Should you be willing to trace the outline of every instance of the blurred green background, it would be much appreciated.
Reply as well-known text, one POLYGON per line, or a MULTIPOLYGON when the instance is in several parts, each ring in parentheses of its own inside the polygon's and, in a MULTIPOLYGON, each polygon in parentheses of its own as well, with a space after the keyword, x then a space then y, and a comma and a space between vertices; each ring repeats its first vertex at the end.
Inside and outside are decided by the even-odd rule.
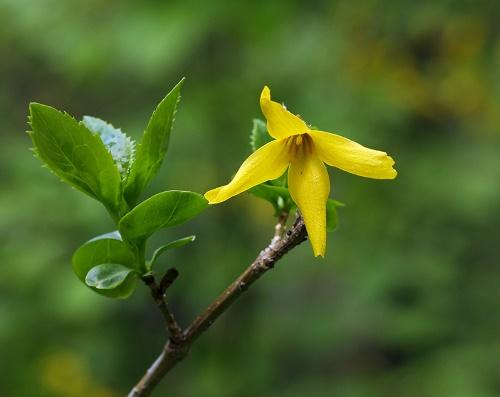
MULTIPOLYGON (((500 271, 499 260, 500 184, 500 3, 493 1, 388 1, 384 2, 286 1, 221 2, 0 0, 0 114, 1 232, 0 321, 0 395, 4 397, 124 396, 156 356, 165 341, 162 321, 145 288, 140 288, 129 301, 114 301, 92 293, 77 280, 70 267, 71 254, 85 240, 113 229, 102 206, 56 180, 29 152, 26 118, 29 101, 45 102, 79 117, 87 114, 103 118, 139 138, 155 105, 183 75, 187 77, 166 161, 148 194, 175 188, 202 192, 226 182, 249 153, 248 134, 254 117, 261 117, 257 99, 264 84, 269 84, 275 98, 323 130, 337 132, 370 147, 385 150, 395 158, 399 176, 395 181, 372 181, 330 169, 333 197, 348 204, 340 213, 340 227, 329 238, 327 259, 314 260, 308 242, 295 250, 253 287, 194 347, 189 357, 168 376, 153 396, 218 397, 234 396, 437 397, 487 397, 500 395, 500 271)), ((176 265, 182 274, 168 294, 181 323, 186 326, 252 260, 273 234, 272 206, 245 193, 227 203, 211 208, 190 224, 158 234, 156 244, 193 233, 199 237, 193 246, 165 255, 161 268, 176 265)))

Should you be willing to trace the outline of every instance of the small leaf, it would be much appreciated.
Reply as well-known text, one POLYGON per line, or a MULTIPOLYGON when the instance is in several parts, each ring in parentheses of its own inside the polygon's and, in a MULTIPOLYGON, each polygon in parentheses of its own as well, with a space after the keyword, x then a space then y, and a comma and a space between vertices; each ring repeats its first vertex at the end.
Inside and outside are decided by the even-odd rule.
POLYGON ((288 188, 288 176, 286 171, 282 176, 276 179, 265 182, 264 184, 274 186, 288 188))
POLYGON ((131 167, 124 194, 128 203, 133 206, 144 189, 151 181, 159 169, 162 163, 168 148, 170 135, 176 111, 177 105, 180 99, 180 91, 184 81, 184 77, 166 96, 160 103, 155 110, 150 119, 141 141, 137 148, 135 160, 131 167))
POLYGON ((79 190, 102 202, 107 208, 116 213, 120 204, 121 188, 121 178, 110 154, 99 137, 91 133, 83 124, 78 122, 66 113, 62 113, 51 107, 36 103, 30 103, 30 117, 32 129, 30 135, 34 145, 35 154, 47 165, 50 170, 65 182, 79 190))
POLYGON ((260 119, 253 119, 253 127, 250 136, 250 143, 253 151, 255 151, 262 146, 272 141, 272 137, 268 133, 266 124, 267 123, 260 119))
MULTIPOLYGON (((78 278, 84 283, 87 275, 90 270, 98 265, 109 263, 117 263, 134 270, 138 268, 134 255, 127 245, 123 242, 118 232, 112 232, 93 238, 78 248, 73 257, 72 263, 73 269, 78 278)), ((135 278, 130 278, 116 288, 111 290, 102 290, 91 288, 95 291, 106 296, 116 298, 126 298, 134 291, 136 282, 135 278)))
POLYGON ((83 122, 88 129, 93 133, 98 135, 111 155, 123 179, 126 179, 128 175, 130 166, 133 162, 135 151, 135 142, 119 129, 117 129, 110 124, 98 118, 87 116, 83 116, 83 122))
MULTIPOLYGON (((274 186, 265 183, 254 187, 249 190, 250 193, 271 203, 275 210, 275 215, 278 216, 282 211, 291 212, 296 206, 291 197, 289 191, 286 187, 274 186)), ((338 222, 337 208, 346 206, 344 204, 334 199, 328 199, 326 207, 327 231, 334 231, 337 226, 338 222)))
POLYGON ((177 191, 175 190, 159 193, 144 201, 134 208, 122 218, 119 224, 119 229, 121 234, 130 240, 142 241, 150 236, 159 229, 170 227, 183 223, 193 218, 203 211, 208 205, 207 201, 204 197, 197 193, 188 191, 177 191))
POLYGON ((339 207, 343 207, 346 205, 338 201, 332 199, 328 199, 326 208, 327 226, 327 232, 331 232, 335 230, 338 224, 338 219, 337 208, 339 207))
POLYGON ((248 192, 255 196, 263 199, 267 201, 272 204, 275 210, 275 215, 278 216, 282 211, 290 212, 295 206, 293 201, 287 188, 280 186, 273 186, 269 184, 265 183, 264 184, 258 185, 250 189, 248 192))
POLYGON ((105 264, 101 264, 94 267, 87 273, 85 281, 88 286, 93 287, 99 290, 112 290, 123 284, 129 276, 138 276, 138 272, 136 270, 128 268, 120 264, 108 263, 105 264))
POLYGON ((171 242, 164 245, 155 250, 155 251, 149 264, 149 269, 150 271, 153 267, 155 263, 161 254, 168 250, 182 247, 194 241, 196 237, 196 236, 192 235, 192 236, 185 237, 171 242))

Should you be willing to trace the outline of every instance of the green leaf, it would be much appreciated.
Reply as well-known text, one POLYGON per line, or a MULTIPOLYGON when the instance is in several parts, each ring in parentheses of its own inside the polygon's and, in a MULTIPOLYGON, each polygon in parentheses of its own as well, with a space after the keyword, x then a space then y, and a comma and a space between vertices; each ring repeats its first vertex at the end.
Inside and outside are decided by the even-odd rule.
POLYGON ((131 167, 124 194, 128 203, 133 206, 144 189, 151 181, 159 169, 162 163, 168 148, 170 135, 176 111, 177 105, 180 99, 180 91, 184 81, 184 77, 166 96, 160 103, 155 110, 150 119, 141 141, 137 148, 135 160, 131 167))
POLYGON ((114 240, 123 241, 119 231, 116 230, 116 231, 111 232, 100 235, 93 238, 86 243, 91 242, 92 242, 100 240, 109 239, 114 240))
MULTIPOLYGON (((113 263, 122 265, 133 270, 137 270, 137 264, 134 255, 127 245, 123 242, 118 232, 112 232, 97 237, 90 240, 77 249, 73 257, 72 263, 74 272, 81 281, 85 284, 88 272, 97 265, 113 263)), ((91 288, 95 291, 106 296, 116 298, 126 298, 134 291, 136 284, 135 278, 130 278, 116 288, 111 290, 102 290, 95 288, 91 288)))
POLYGON ((287 188, 280 186, 275 186, 265 183, 264 184, 258 185, 250 189, 248 192, 255 196, 263 199, 271 203, 275 210, 275 215, 278 216, 282 211, 290 212, 295 206, 293 201, 287 188))
POLYGON ((168 250, 182 247, 194 241, 196 237, 196 236, 192 235, 192 236, 185 237, 171 242, 164 245, 155 250, 149 264, 149 269, 150 271, 153 267, 155 263, 161 254, 168 250))
POLYGON ((99 290, 112 290, 123 284, 128 277, 138 276, 138 272, 135 270, 124 266, 120 264, 108 263, 104 264, 101 264, 94 267, 87 273, 85 281, 88 286, 93 287, 99 290))
POLYGON ((45 163, 50 170, 65 182, 79 190, 102 202, 111 211, 117 214, 121 196, 121 178, 110 154, 99 137, 91 133, 83 124, 78 122, 66 113, 62 113, 51 107, 36 103, 30 103, 30 118, 32 129, 30 135, 34 145, 35 154, 45 163))
MULTIPOLYGON (((249 192, 255 196, 263 199, 271 203, 275 210, 275 215, 278 216, 282 211, 291 212, 296 206, 291 197, 289 191, 286 187, 274 186, 267 184, 261 184, 250 189, 249 192)), ((327 231, 331 232, 336 229, 338 222, 337 208, 346 206, 343 203, 332 199, 328 199, 326 209, 327 231)))
POLYGON ((110 124, 98 118, 87 116, 83 116, 83 122, 88 129, 93 133, 98 135, 111 155, 117 168, 121 175, 122 179, 126 179, 128 176, 129 170, 134 158, 135 152, 135 142, 119 129, 117 129, 110 124))
POLYGON ((343 207, 346 205, 338 201, 332 199, 328 199, 326 208, 327 226, 327 232, 331 232, 335 230, 338 224, 338 219, 337 208, 339 207, 343 207))
POLYGON ((120 220, 119 227, 120 233, 129 240, 133 241, 142 241, 150 236, 159 229, 170 227, 183 223, 193 218, 203 211, 208 205, 207 201, 204 197, 197 193, 188 191, 179 191, 175 190, 159 193, 144 201, 135 207, 120 220))
POLYGON ((266 122, 260 119, 253 119, 253 125, 252 130, 250 136, 250 143, 253 151, 255 151, 262 146, 272 141, 272 137, 268 134, 266 122))

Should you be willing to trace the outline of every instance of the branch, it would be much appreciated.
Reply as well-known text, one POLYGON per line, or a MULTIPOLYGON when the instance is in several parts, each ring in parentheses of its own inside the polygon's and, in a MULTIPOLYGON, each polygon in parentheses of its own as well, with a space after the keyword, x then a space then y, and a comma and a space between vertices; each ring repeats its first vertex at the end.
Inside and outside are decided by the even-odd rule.
POLYGON ((166 287, 162 285, 166 276, 170 276, 169 279, 170 284, 174 281, 178 274, 175 269, 170 269, 164 277, 159 286, 153 274, 149 274, 143 277, 143 281, 150 287, 151 294, 158 306, 163 316, 171 339, 175 341, 180 341, 182 338, 182 330, 169 308, 164 296, 166 287))
POLYGON ((279 239, 283 237, 283 232, 284 234, 286 224, 289 217, 289 212, 285 211, 284 211, 279 214, 277 225, 276 223, 275 228, 274 240, 275 239, 279 239))
POLYGON ((302 218, 298 217, 292 227, 281 238, 281 232, 288 216, 282 216, 276 228, 276 233, 268 246, 261 252, 250 266, 182 333, 179 339, 171 337, 164 347, 163 351, 136 386, 129 392, 128 397, 142 397, 149 396, 155 387, 167 373, 187 355, 193 343, 215 322, 218 317, 232 305, 243 292, 266 272, 274 267, 277 261, 289 251, 307 239, 307 232, 302 218))

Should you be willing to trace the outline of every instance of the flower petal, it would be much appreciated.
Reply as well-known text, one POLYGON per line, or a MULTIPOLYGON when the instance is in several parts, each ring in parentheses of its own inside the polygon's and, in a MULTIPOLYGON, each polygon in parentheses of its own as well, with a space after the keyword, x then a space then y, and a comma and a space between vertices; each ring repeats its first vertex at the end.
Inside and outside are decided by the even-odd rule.
POLYGON ((309 131, 309 129, 305 122, 297 116, 286 110, 283 105, 280 104, 271 100, 270 94, 270 90, 266 85, 262 91, 260 99, 261 110, 267 120, 267 128, 270 135, 277 139, 281 139, 293 135, 305 133, 309 131))
POLYGON ((224 186, 208 191, 205 195, 210 204, 214 204, 222 202, 238 194, 266 181, 278 178, 286 171, 289 163, 289 157, 284 140, 274 140, 261 147, 249 156, 243 163, 230 183, 224 186))
POLYGON ((394 161, 386 152, 370 149, 348 139, 338 135, 326 132, 313 130, 308 133, 313 139, 315 145, 315 149, 321 159, 329 165, 360 176, 377 179, 393 179, 397 176, 397 172, 393 167, 394 161))
POLYGON ((303 217, 312 247, 315 256, 324 256, 326 249, 326 203, 329 195, 330 187, 330 180, 325 166, 317 155, 305 152, 299 155, 291 162, 288 174, 289 191, 294 201, 297 205, 303 217))

